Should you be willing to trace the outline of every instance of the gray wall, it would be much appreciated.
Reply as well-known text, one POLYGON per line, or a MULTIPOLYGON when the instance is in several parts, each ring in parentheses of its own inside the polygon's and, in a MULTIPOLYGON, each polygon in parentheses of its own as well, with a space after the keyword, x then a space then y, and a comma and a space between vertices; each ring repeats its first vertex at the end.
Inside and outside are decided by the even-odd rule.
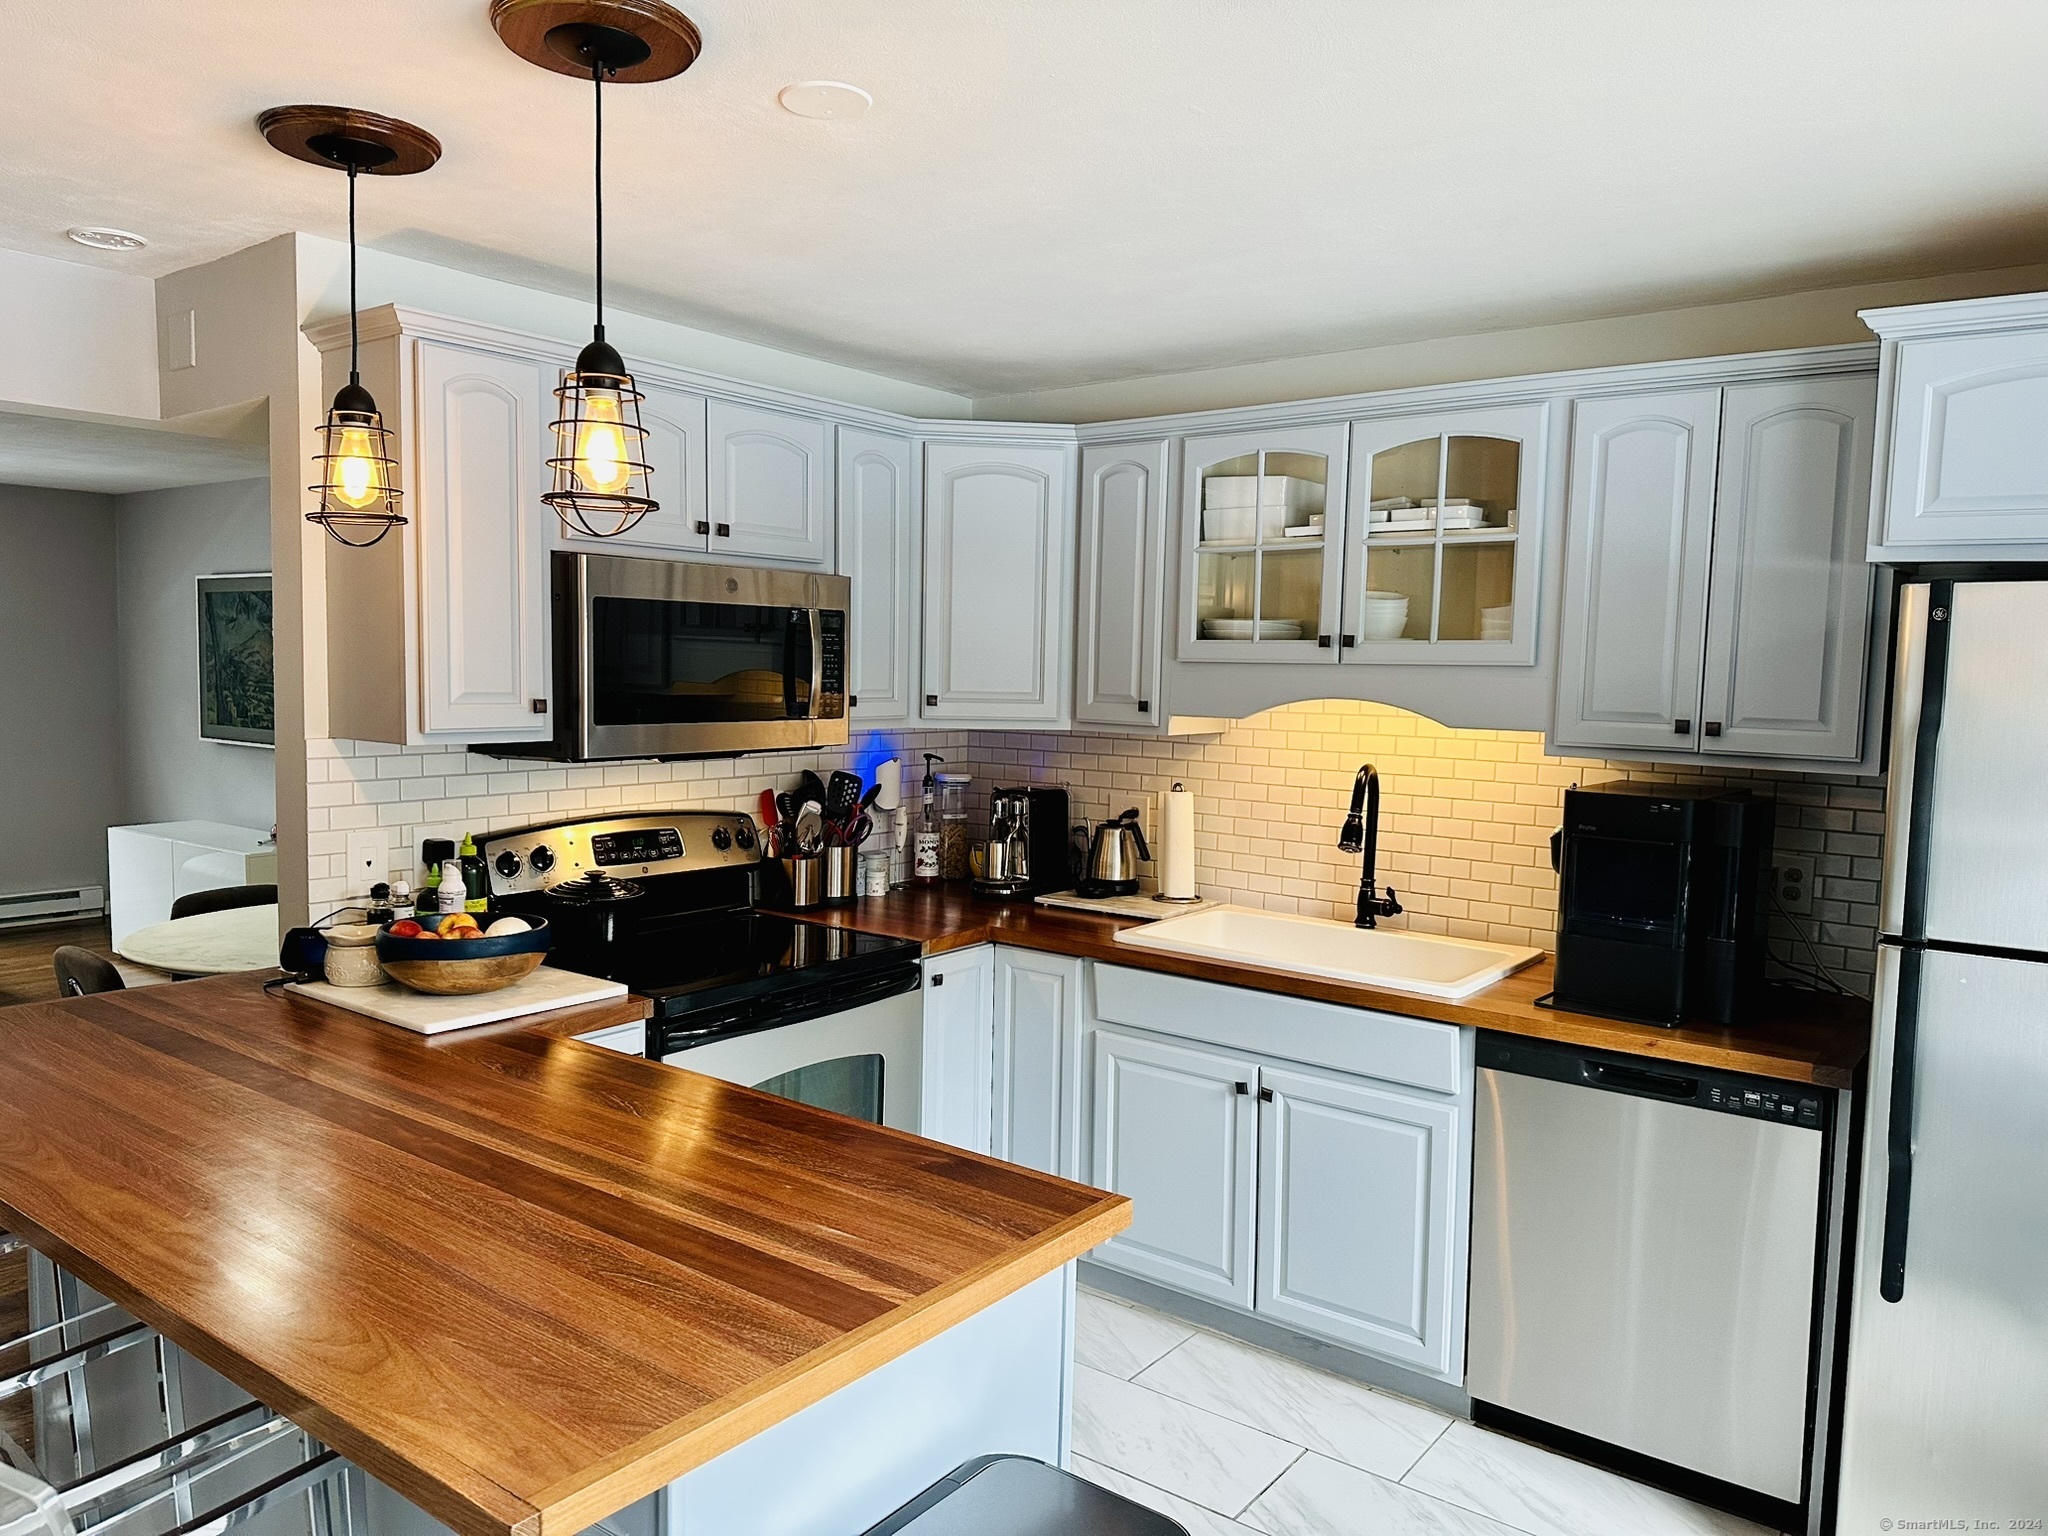
POLYGON ((138 493, 115 497, 119 655, 119 737, 122 768, 122 822, 135 823, 197 819, 268 830, 275 821, 275 753, 265 748, 205 741, 198 734, 196 579, 200 575, 270 571, 268 480, 256 480, 138 493))
POLYGON ((116 579, 116 515, 113 499, 99 494, 0 485, 0 894, 105 882, 105 827, 120 820, 122 791, 117 720, 116 579))

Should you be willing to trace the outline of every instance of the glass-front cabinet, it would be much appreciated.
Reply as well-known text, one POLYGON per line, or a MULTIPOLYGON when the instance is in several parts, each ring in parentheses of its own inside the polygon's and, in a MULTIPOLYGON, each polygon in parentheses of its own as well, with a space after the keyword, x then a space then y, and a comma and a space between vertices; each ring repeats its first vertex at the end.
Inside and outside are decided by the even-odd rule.
POLYGON ((1184 659, 1299 663, 1334 659, 1341 606, 1346 427, 1338 425, 1188 439, 1184 445, 1182 515, 1184 558, 1179 655, 1184 659))
POLYGON ((1547 405, 1538 405, 1357 422, 1351 426, 1348 506, 1343 535, 1343 600, 1339 647, 1344 659, 1378 663, 1512 664, 1533 662, 1547 405))

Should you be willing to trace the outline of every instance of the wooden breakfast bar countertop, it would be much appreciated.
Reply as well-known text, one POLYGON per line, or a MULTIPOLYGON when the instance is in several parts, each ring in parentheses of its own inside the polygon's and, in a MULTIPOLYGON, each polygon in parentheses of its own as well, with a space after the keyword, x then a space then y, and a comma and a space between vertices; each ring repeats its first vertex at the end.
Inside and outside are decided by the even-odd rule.
MULTIPOLYGON (((260 976, 242 975, 0 1009, 0 1223, 465 1536, 570 1536, 1051 1272, 1129 1224, 1129 1201, 1046 1175, 562 1037, 559 1017, 428 1039, 305 999, 262 992, 260 976)), ((642 1001, 582 1009, 572 1027, 591 1030, 647 1016, 642 1001)))
POLYGON ((1729 1028, 1691 1026, 1675 1029, 1623 1021, 1537 1004, 1553 987, 1554 965, 1548 957, 1463 1000, 1449 1001, 1331 978, 1117 944, 1115 933, 1138 921, 1024 902, 980 899, 958 884, 904 888, 843 906, 815 908, 789 914, 817 923, 919 941, 930 955, 989 942, 1603 1050, 1832 1088, 1850 1088, 1868 1049, 1871 1011, 1869 1002, 1772 988, 1756 1019, 1729 1028))

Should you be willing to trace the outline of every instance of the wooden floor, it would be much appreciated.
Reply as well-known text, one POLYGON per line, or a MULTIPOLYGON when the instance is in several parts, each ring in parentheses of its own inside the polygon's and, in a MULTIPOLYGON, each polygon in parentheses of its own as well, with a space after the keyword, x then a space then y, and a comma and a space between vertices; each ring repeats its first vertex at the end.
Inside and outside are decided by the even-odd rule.
POLYGON ((58 996, 51 957, 59 946, 78 945, 111 957, 110 928, 105 917, 83 922, 0 931, 0 1005, 51 999, 58 996))

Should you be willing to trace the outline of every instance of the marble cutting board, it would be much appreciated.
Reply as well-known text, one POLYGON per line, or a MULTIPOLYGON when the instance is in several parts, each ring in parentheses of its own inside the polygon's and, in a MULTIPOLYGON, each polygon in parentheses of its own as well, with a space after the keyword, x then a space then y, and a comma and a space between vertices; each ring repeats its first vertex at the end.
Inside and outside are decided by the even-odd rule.
POLYGON ((544 965, 523 980, 499 991, 461 996, 437 996, 412 991, 389 981, 377 987, 338 987, 325 982, 291 983, 284 989, 420 1033, 430 1035, 627 995, 623 983, 589 977, 544 965))

